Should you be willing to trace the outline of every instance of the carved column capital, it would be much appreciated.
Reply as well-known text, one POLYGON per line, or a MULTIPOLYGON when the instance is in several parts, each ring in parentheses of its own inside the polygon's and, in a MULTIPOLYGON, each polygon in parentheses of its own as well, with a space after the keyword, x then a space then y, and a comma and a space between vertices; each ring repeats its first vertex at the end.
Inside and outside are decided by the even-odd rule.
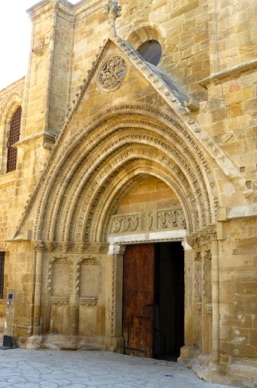
POLYGON ((37 252, 44 252, 46 250, 45 243, 42 241, 34 241, 33 243, 33 247, 36 253, 37 252))

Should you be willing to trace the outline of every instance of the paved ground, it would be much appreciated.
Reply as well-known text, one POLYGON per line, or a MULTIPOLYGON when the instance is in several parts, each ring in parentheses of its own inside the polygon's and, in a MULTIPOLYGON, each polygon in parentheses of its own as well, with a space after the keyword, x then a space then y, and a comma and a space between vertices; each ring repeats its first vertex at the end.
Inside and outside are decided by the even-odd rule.
POLYGON ((139 388, 143 387, 162 388, 170 387, 179 388, 223 388, 228 387, 223 385, 206 383, 198 379, 192 371, 182 364, 173 362, 159 361, 154 359, 140 358, 107 352, 92 351, 24 350, 25 349, 16 349, 0 350, 0 387, 23 388, 62 388, 66 387, 81 388, 89 387, 93 388, 100 387, 104 387, 113 388, 120 387, 124 388, 133 387, 139 388))

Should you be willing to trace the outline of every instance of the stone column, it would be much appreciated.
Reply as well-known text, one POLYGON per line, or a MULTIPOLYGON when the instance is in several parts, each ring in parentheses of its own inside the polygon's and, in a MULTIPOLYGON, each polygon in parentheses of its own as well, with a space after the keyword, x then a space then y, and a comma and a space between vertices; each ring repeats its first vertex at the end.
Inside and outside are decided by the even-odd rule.
POLYGON ((42 286, 43 264, 44 250, 44 246, 42 242, 39 241, 35 243, 34 248, 35 254, 35 259, 34 264, 35 262, 34 284, 33 309, 33 335, 37 336, 42 334, 41 333, 42 318, 41 315, 41 304, 42 286))
POLYGON ((219 260, 218 241, 216 240, 212 242, 212 298, 212 352, 213 362, 219 362, 219 330, 220 332, 219 323, 219 285, 219 260))
POLYGON ((184 317, 185 315, 184 332, 184 344, 186 347, 194 345, 193 336, 193 328, 192 321, 193 313, 192 294, 193 290, 192 275, 193 262, 192 253, 192 249, 189 245, 184 242, 183 245, 184 250, 185 266, 184 272, 185 282, 185 312, 184 317))
POLYGON ((109 295, 108 311, 109 311, 108 317, 106 323, 106 337, 109 337, 109 346, 110 350, 121 352, 123 351, 122 324, 122 306, 123 284, 123 255, 125 250, 125 246, 119 245, 110 245, 109 251, 107 256, 109 261, 108 266, 108 275, 107 284, 111 287, 108 287, 109 291, 112 295, 109 295))
POLYGON ((206 354, 210 354, 212 350, 212 305, 211 307, 212 292, 211 261, 212 257, 210 249, 206 249, 204 253, 202 263, 202 353, 206 354))

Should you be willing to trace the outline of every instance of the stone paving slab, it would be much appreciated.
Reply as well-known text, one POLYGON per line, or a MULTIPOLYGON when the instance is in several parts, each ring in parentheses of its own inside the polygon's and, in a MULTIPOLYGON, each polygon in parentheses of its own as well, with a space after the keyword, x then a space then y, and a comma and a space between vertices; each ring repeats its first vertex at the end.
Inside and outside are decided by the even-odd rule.
POLYGON ((206 383, 197 378, 193 371, 187 368, 184 364, 159 360, 122 355, 108 352, 92 351, 38 350, 27 350, 19 349, 0 350, 0 387, 9 388, 63 388, 67 387, 80 388, 95 388, 99 387, 112 388, 139 388, 143 387, 150 388, 182 388, 228 388, 225 385, 206 383))

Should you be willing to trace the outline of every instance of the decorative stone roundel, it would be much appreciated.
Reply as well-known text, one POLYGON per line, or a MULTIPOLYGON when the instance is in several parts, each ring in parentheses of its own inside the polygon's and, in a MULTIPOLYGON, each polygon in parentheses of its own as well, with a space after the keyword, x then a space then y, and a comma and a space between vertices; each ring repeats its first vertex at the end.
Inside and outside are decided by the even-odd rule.
POLYGON ((108 90, 114 90, 120 87, 124 78, 125 78, 127 70, 127 66, 125 61, 122 57, 118 56, 112 56, 105 61, 100 70, 99 77, 99 82, 102 88, 108 90))

